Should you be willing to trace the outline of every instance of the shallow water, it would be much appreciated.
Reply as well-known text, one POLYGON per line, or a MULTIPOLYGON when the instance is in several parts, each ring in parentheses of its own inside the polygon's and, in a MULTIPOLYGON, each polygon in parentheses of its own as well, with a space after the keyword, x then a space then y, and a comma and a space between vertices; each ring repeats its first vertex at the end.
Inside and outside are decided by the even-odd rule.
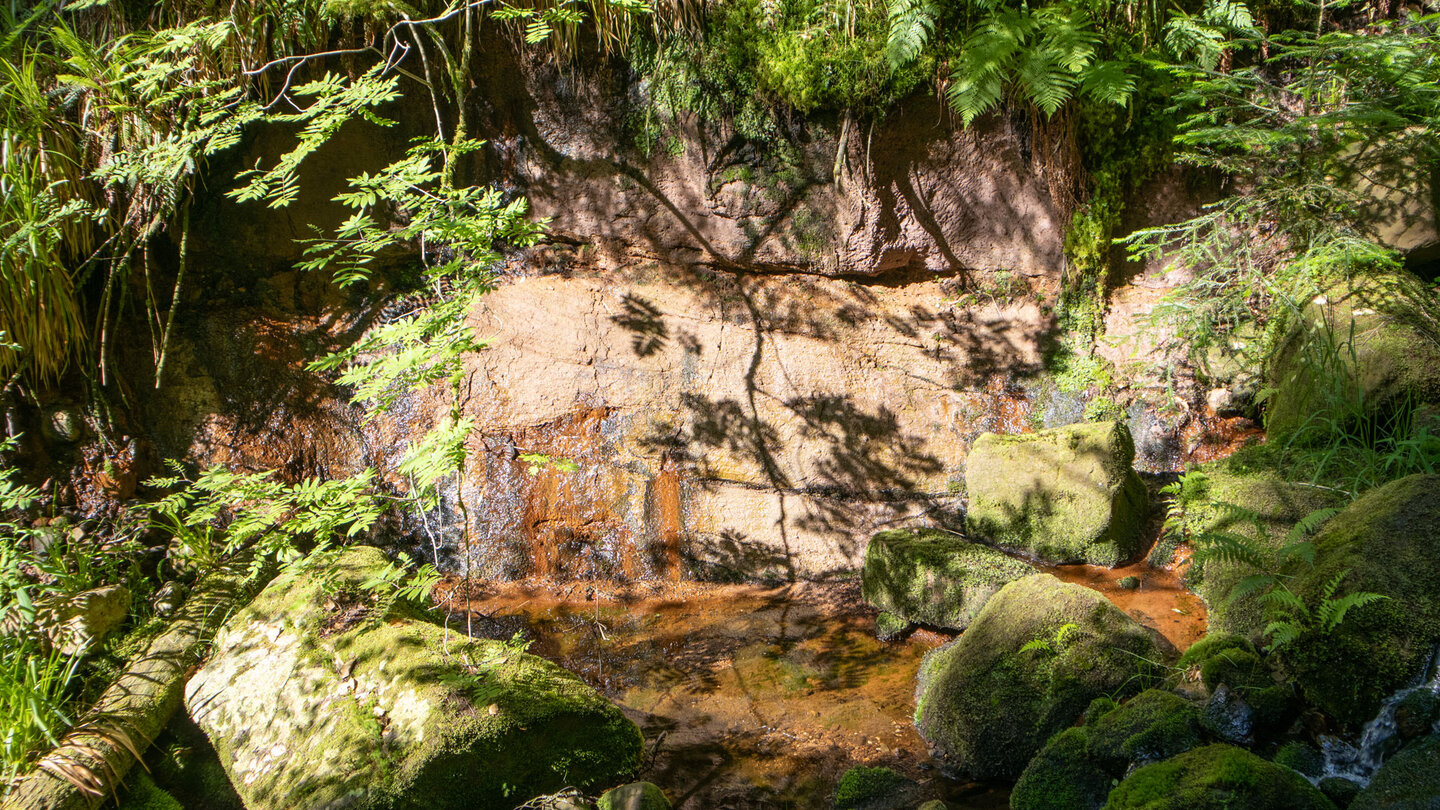
MULTIPOLYGON (((1008 788, 954 782, 943 777, 911 722, 916 673, 924 654, 953 636, 922 630, 899 642, 883 643, 874 638, 874 612, 861 601, 858 582, 799 583, 776 587, 670 582, 530 582, 486 583, 466 604, 453 585, 444 597, 455 623, 469 621, 474 634, 505 638, 520 631, 533 641, 531 651, 562 664, 621 706, 645 733, 648 760, 640 777, 659 784, 684 808, 828 808, 839 776, 853 765, 886 765, 922 783, 925 798, 942 798, 958 810, 985 810, 1008 807, 1008 788)), ((1051 572, 1098 589, 1182 648, 1203 633, 1204 608, 1168 573, 1140 565, 1135 570, 1064 566, 1051 572), (1142 577, 1142 589, 1131 593, 1110 584, 1131 572, 1142 577)))

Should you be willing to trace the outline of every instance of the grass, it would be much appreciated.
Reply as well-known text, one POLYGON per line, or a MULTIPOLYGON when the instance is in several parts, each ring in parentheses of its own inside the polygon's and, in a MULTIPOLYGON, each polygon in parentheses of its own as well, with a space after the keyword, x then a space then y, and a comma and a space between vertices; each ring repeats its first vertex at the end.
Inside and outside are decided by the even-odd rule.
POLYGON ((68 656, 55 649, 45 652, 37 640, 4 635, 0 640, 0 735, 0 784, 6 789, 28 770, 35 757, 58 744, 58 739, 73 723, 68 710, 80 664, 80 656, 68 656))

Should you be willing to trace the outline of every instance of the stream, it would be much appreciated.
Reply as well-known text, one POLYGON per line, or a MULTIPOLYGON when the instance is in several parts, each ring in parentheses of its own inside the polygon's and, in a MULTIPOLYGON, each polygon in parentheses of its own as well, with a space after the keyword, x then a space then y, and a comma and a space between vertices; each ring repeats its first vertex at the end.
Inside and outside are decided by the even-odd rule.
MULTIPOLYGON (((453 625, 466 622, 474 635, 507 639, 518 632, 532 641, 531 651, 561 664, 625 709, 646 735, 647 761, 638 777, 658 783, 684 808, 827 808, 839 777, 852 765, 887 766, 921 783, 927 795, 966 810, 1008 808, 1008 788, 946 780, 911 722, 916 673, 925 654, 954 636, 922 629, 897 642, 883 643, 874 638, 874 611, 861 600, 859 579, 836 582, 804 582, 778 586, 709 584, 692 582, 532 581, 483 583, 465 600, 460 582, 452 582, 440 593, 453 625)), ((1204 634, 1205 612, 1200 600, 1182 589, 1175 574, 1142 563, 1122 569, 1064 565, 1045 569, 1067 580, 1095 588, 1182 648, 1204 634), (1141 577, 1141 588, 1128 592, 1114 583, 1129 573, 1141 577)))

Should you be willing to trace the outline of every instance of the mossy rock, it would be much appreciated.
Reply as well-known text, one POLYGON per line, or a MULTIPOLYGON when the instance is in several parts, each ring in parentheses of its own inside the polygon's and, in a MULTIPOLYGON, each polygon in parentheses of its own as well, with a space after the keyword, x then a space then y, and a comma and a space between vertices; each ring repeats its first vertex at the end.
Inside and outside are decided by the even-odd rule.
POLYGON ((1270 363, 1269 378, 1274 392, 1266 404, 1266 425, 1271 437, 1282 437, 1313 429, 1322 435, 1331 429, 1319 421, 1353 413, 1357 418, 1389 420, 1398 410, 1440 403, 1440 344, 1433 336, 1433 324, 1440 320, 1440 301, 1418 277, 1399 271, 1361 277, 1333 284, 1285 319, 1285 335, 1277 341, 1270 363))
POLYGON ((1163 762, 1146 765, 1134 771, 1111 792, 1105 805, 1105 810, 1293 810, 1334 810, 1334 805, 1306 779, 1291 769, 1274 764, 1240 748, 1224 744, 1214 744, 1195 749, 1163 762))
POLYGON ((1350 807, 1363 789, 1361 785, 1353 780, 1342 777, 1328 777, 1318 781, 1317 786, 1340 810, 1344 810, 1350 807))
POLYGON ((1293 588, 1309 605, 1316 606, 1327 583, 1344 574, 1336 596, 1359 591, 1381 593, 1389 598, 1351 610, 1339 627, 1327 633, 1308 633, 1281 650, 1281 656, 1308 702, 1335 718, 1357 726, 1372 717, 1383 699, 1402 687, 1425 665, 1440 638, 1440 495, 1440 476, 1417 474, 1369 491, 1332 519, 1315 537, 1316 560, 1313 567, 1299 567, 1293 588))
POLYGON ((1133 469, 1134 445, 1127 426, 1121 421, 1069 425, 1028 434, 1001 435, 985 433, 974 442, 966 461, 966 481, 969 500, 965 522, 970 533, 1055 563, 1085 562, 1112 567, 1140 552, 1141 530, 1147 514, 1148 498, 1145 486, 1133 469))
POLYGON ((1419 687, 1408 693, 1395 704, 1394 717, 1397 736, 1405 742, 1429 734, 1436 722, 1440 720, 1440 696, 1430 688, 1419 687))
POLYGON ((1309 778, 1319 777, 1324 771, 1325 763, 1324 758, 1320 752, 1308 743, 1293 741, 1280 747, 1273 758, 1274 763, 1288 767, 1309 778))
POLYGON ((1201 744, 1205 740, 1197 707, 1171 692, 1152 688, 1117 708, 1106 698, 1097 699, 1086 713, 1086 725, 1064 730, 1051 739, 1024 770, 1011 795, 1011 810, 1064 810, 1102 807, 1113 785, 1134 766, 1175 756, 1201 744))
POLYGON ((182 804, 173 796, 158 786, 147 772, 137 767, 127 776, 125 793, 120 800, 117 810, 185 810, 182 804))
POLYGON ((1011 796, 1011 810, 1058 810, 1102 807, 1113 785, 1135 765, 1170 757, 1199 745, 1204 740, 1196 707, 1173 693, 1151 689, 1119 707, 1107 698, 1098 698, 1085 713, 1085 725, 1060 731, 1026 767, 1011 796))
POLYGON ((671 810, 672 805, 669 799, 657 785, 649 782, 635 782, 611 789, 601 796, 597 804, 597 810, 671 810))
POLYGON ((907 806, 918 790, 918 783, 887 767, 875 767, 857 766, 849 769, 843 774, 837 786, 834 802, 834 810, 876 810, 907 806))
POLYGON ((979 779, 1014 779, 1053 734, 1072 724, 1095 698, 1105 695, 1127 696, 1158 680, 1174 652, 1167 642, 1135 621, 1096 592, 1042 573, 1012 582, 991 598, 974 622, 959 639, 929 653, 923 661, 918 680, 915 720, 918 731, 953 767, 979 779))
POLYGON ((248 810, 345 805, 352 808, 473 808, 507 810, 531 797, 570 786, 582 789, 619 782, 639 764, 643 741, 637 726, 573 674, 502 642, 470 640, 395 608, 383 616, 364 616, 364 600, 349 609, 335 604, 336 594, 361 594, 358 585, 388 563, 382 552, 371 548, 350 548, 322 572, 272 584, 226 623, 216 639, 211 660, 190 679, 184 696, 187 709, 209 739, 248 810))
POLYGON ((1440 810, 1440 734, 1410 744, 1392 757, 1376 772, 1369 785, 1358 795, 1350 806, 1351 810, 1440 810))
MULTIPOLYGON (((1331 490, 1288 481, 1277 469, 1275 452, 1267 446, 1246 447, 1229 458, 1199 467, 1206 480, 1200 495, 1206 503, 1188 509, 1183 522, 1187 536, 1213 531, 1237 532, 1277 550, 1296 523, 1316 510, 1341 506, 1344 496, 1331 490), (1252 512, 1259 517, 1260 532, 1254 524, 1242 519, 1218 504, 1231 504, 1252 512)), ((1192 566, 1187 576, 1189 586, 1205 600, 1208 610, 1208 626, 1211 632, 1234 634, 1257 640, 1267 621, 1257 593, 1233 599, 1231 593, 1236 583, 1256 572, 1241 563, 1213 558, 1203 566, 1192 566)))
POLYGON ((1035 572, 1032 567, 993 548, 968 541, 948 533, 931 530, 906 531, 895 530, 878 533, 869 542, 862 571, 862 596, 871 606, 910 622, 957 630, 968 627, 988 599, 1010 582, 1035 572))

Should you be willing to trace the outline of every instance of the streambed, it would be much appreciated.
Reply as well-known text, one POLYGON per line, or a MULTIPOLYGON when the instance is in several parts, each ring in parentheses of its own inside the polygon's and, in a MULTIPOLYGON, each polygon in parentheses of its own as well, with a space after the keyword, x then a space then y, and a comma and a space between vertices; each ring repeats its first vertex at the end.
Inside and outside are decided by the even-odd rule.
MULTIPOLYGON (((439 595, 454 628, 503 639, 520 632, 532 641, 531 651, 569 668, 624 709, 646 734, 647 759, 640 777, 663 786, 681 808, 828 808, 838 778, 853 765, 888 766, 922 783, 926 795, 967 810, 1008 807, 1008 788, 952 781, 944 777, 911 723, 916 673, 925 654, 954 636, 921 629, 900 642, 883 643, 874 638, 874 612, 862 602, 858 580, 765 586, 671 582, 535 581, 477 584, 467 600, 461 582, 448 582, 439 595)), ((1142 564, 1124 570, 1069 566, 1047 569, 1063 578, 1093 587, 1182 647, 1204 634, 1204 608, 1169 572, 1142 564), (1141 589, 1127 592, 1113 583, 1129 573, 1141 576, 1141 589)))

